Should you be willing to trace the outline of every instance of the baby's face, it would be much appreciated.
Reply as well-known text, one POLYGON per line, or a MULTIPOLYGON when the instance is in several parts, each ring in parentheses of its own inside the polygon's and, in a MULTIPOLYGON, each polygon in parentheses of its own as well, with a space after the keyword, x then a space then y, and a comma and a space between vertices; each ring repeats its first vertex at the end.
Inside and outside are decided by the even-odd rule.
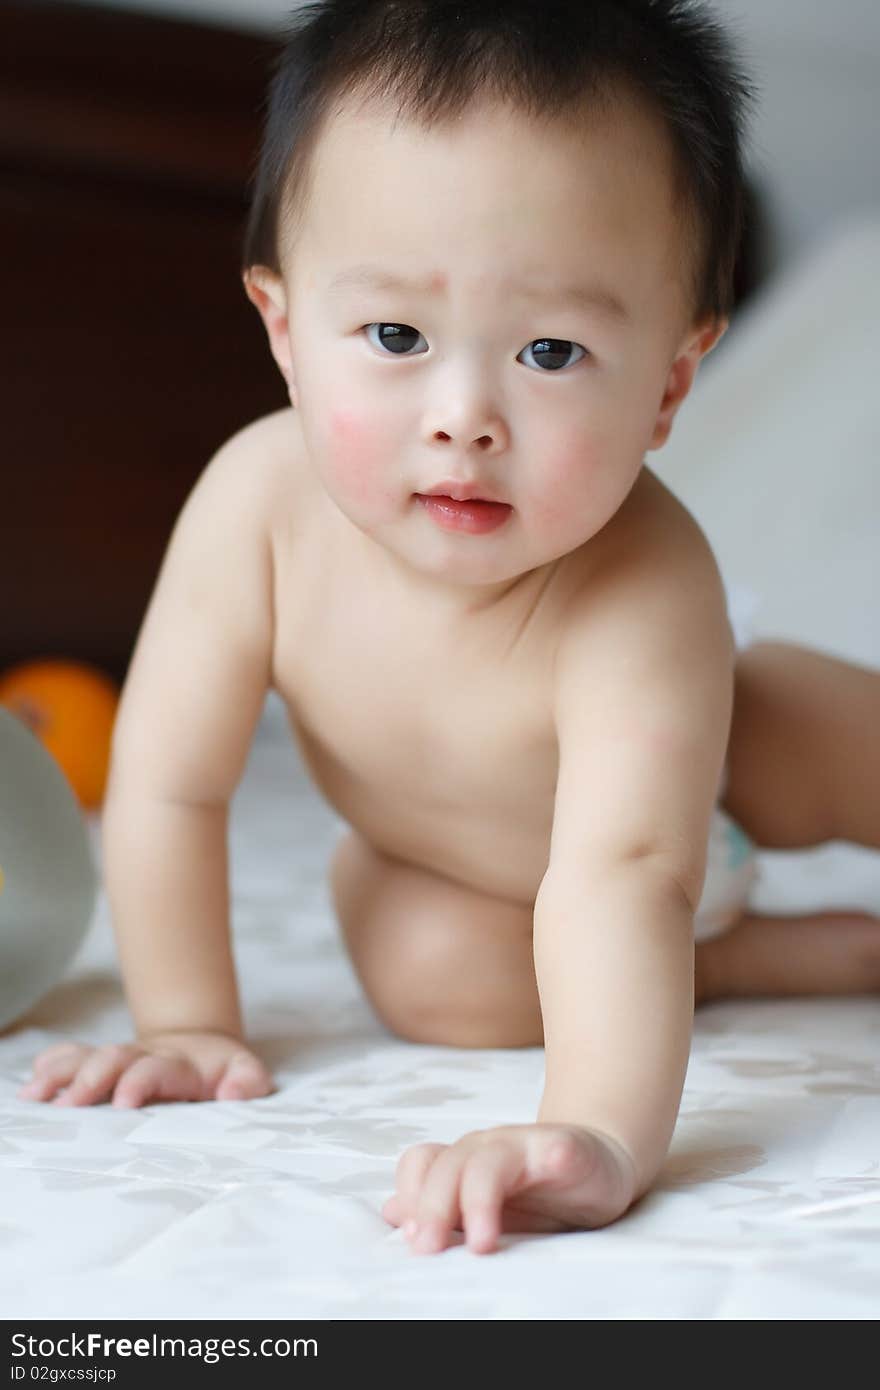
POLYGON ((503 106, 484 106, 448 127, 428 133, 374 106, 335 115, 318 143, 307 215, 276 291, 275 353, 292 387, 310 459, 330 497, 353 524, 419 575, 484 592, 573 551, 594 536, 617 511, 640 471, 646 450, 663 444, 676 407, 689 387, 700 356, 719 336, 690 322, 686 304, 686 257, 672 201, 672 154, 662 127, 651 115, 629 103, 611 121, 594 118, 576 129, 537 124, 503 106), (419 497, 451 483, 509 506, 498 526, 475 531, 449 508, 426 507, 419 497))

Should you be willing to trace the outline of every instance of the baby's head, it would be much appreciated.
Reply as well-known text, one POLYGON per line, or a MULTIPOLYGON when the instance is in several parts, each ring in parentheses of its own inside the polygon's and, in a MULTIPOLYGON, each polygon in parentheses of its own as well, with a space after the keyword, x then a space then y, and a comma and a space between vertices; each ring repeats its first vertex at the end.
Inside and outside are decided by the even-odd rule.
POLYGON ((680 0, 324 0, 296 11, 274 78, 244 253, 246 290, 259 311, 300 421, 309 457, 331 499, 356 527, 421 576, 490 596, 514 579, 582 546, 614 515, 636 480, 647 450, 661 447, 701 360, 727 327, 743 213, 742 137, 753 90, 739 68, 730 41, 702 4, 680 0), (476 534, 456 527, 418 499, 444 484, 510 504, 502 525, 476 534))

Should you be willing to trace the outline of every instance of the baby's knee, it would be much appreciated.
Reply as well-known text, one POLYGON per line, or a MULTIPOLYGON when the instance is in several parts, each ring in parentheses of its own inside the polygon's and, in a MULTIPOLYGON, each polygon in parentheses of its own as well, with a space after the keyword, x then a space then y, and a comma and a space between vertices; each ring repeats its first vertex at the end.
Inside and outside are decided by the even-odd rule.
POLYGON ((401 1000, 393 1002, 384 1001, 381 1007, 371 1000, 374 1010, 388 1029, 403 1040, 422 1044, 466 1048, 517 1048, 543 1045, 543 1032, 539 1007, 518 1012, 493 1008, 489 1005, 474 1009, 456 1009, 454 1004, 432 999, 427 1006, 414 1007, 413 1000, 401 1000))
POLYGON ((375 1013, 393 1033, 410 1041, 462 1047, 514 1047, 541 1044, 541 1016, 533 965, 530 907, 497 899, 414 864, 406 864, 380 853, 354 832, 339 842, 331 866, 331 882, 337 915, 353 966, 375 1013))
POLYGON ((372 969, 356 968, 370 1004, 384 1025, 397 1036, 415 1043, 468 1048, 504 1048, 543 1045, 541 1013, 529 943, 509 942, 510 953, 504 960, 483 957, 465 933, 432 931, 419 941, 415 928, 405 950, 389 954, 381 966, 374 960, 372 969))

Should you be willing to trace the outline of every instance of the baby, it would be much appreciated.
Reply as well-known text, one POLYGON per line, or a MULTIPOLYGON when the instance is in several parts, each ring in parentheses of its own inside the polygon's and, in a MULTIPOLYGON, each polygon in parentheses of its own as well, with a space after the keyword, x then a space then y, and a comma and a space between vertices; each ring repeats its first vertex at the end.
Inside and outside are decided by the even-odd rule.
POLYGON ((763 643, 736 654, 717 565, 696 520, 645 465, 645 452, 663 446, 703 358, 726 329, 742 211, 741 128, 750 92, 712 15, 678 0, 326 0, 296 13, 278 66, 247 237, 244 280, 288 389, 290 406, 243 428, 209 462, 178 519, 132 660, 117 721, 103 826, 105 878, 137 1042, 116 1047, 55 1046, 40 1056, 22 1096, 69 1105, 260 1097, 273 1079, 244 1039, 229 936, 227 816, 269 688, 279 691, 313 780, 350 828, 330 866, 334 905, 353 964, 379 1019, 404 1039, 465 1047, 546 1046, 546 1083, 536 1121, 469 1133, 452 1145, 420 1144, 403 1154, 384 1214, 422 1252, 443 1250, 459 1228, 474 1252, 494 1250, 501 1230, 554 1231, 602 1226, 621 1216, 657 1179, 674 1130, 689 1054, 694 1003, 735 994, 868 992, 880 985, 880 933, 876 919, 854 912, 769 920, 746 912, 747 872, 734 895, 706 869, 713 838, 738 826, 760 847, 811 846, 833 838, 879 847, 878 674, 789 644, 763 643))

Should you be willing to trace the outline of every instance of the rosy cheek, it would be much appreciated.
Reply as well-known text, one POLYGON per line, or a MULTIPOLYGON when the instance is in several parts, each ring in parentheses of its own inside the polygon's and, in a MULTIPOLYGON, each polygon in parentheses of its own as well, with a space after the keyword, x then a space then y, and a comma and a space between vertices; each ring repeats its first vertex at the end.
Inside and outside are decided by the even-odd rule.
POLYGON ((330 412, 330 428, 333 440, 339 446, 351 444, 361 437, 363 431, 361 422, 350 410, 337 410, 330 412))
POLYGON ((583 508, 596 501, 597 484, 601 486, 602 467, 599 449, 595 441, 575 435, 556 438, 548 442, 548 447, 542 451, 542 468, 534 508, 543 526, 554 527, 574 521, 583 508))
POLYGON ((375 502, 381 490, 382 476, 380 461, 384 454, 373 422, 363 419, 349 410, 336 410, 330 415, 330 454, 329 463, 336 486, 342 489, 350 500, 357 503, 375 502))

